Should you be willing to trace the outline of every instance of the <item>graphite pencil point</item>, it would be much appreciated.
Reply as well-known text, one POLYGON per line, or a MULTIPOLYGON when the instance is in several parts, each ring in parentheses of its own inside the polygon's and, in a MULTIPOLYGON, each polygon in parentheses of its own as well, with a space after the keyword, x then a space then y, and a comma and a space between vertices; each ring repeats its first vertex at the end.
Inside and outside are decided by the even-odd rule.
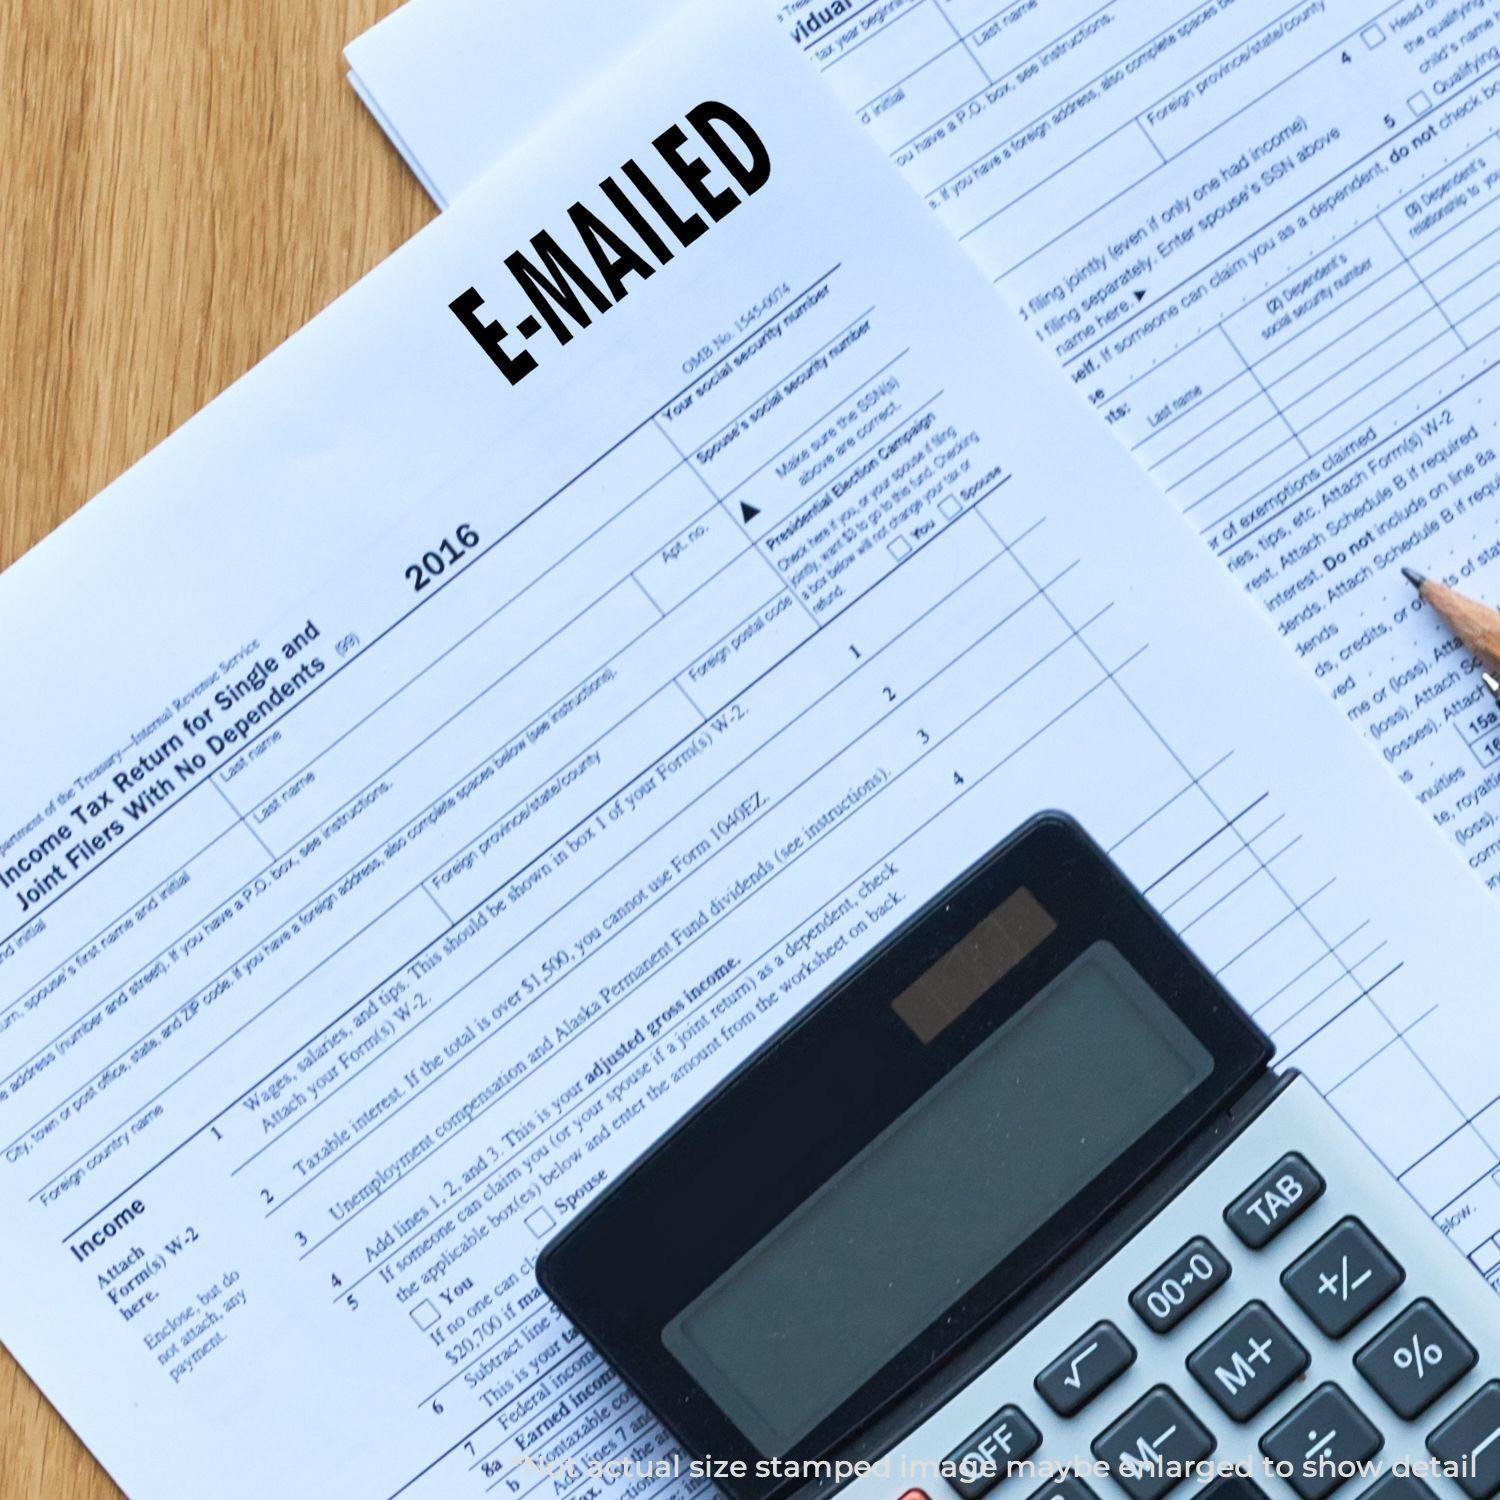
POLYGON ((1411 583, 1414 588, 1420 589, 1423 584, 1426 580, 1424 575, 1417 571, 1411 568, 1403 566, 1401 571, 1407 580, 1411 583))

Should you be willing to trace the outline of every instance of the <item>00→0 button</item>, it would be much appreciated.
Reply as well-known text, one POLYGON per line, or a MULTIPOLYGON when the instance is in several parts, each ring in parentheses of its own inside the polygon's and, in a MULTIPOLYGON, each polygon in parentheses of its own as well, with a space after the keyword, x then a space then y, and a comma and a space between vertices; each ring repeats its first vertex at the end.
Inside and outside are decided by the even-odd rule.
POLYGON ((1200 1305, 1230 1277, 1230 1266, 1221 1253, 1205 1238, 1198 1236, 1189 1241, 1130 1294, 1130 1305, 1154 1333, 1163 1334, 1171 1330, 1200 1305))

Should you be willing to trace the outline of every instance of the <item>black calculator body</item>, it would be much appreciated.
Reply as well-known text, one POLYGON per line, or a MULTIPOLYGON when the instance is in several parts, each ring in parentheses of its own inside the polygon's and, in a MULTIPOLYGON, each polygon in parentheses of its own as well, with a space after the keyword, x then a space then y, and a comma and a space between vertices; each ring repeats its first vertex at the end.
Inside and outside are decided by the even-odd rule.
POLYGON ((1500 1492, 1500 1310, 1480 1278, 1304 1078, 1270 1072, 1271 1044, 1077 824, 1054 813, 1034 819, 915 914, 716 1088, 546 1249, 537 1270, 542 1286, 734 1500, 772 1500, 839 1489, 872 1500, 1148 1500, 1211 1489, 1217 1500, 1323 1500, 1337 1490, 1372 1500, 1488 1499, 1500 1492))

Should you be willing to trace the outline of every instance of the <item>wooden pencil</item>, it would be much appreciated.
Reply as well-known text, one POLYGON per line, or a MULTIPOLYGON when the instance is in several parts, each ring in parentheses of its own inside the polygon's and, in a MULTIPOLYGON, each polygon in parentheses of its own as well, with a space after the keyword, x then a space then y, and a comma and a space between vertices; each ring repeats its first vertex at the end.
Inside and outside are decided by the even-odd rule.
POLYGON ((1417 590, 1424 603, 1431 607, 1452 633, 1484 669, 1484 679, 1491 692, 1500 694, 1500 612, 1410 568, 1401 571, 1417 590))

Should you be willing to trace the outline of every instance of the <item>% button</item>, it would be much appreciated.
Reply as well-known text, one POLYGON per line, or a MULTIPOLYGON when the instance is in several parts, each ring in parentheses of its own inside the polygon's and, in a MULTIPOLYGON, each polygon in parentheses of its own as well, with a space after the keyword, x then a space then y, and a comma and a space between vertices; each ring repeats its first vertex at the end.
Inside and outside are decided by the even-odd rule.
POLYGON ((1427 1366, 1438 1366, 1443 1361, 1443 1351, 1440 1345, 1431 1342, 1423 1346, 1419 1335, 1414 1335, 1409 1346, 1403 1345, 1396 1349, 1393 1356, 1394 1364, 1401 1370, 1415 1370, 1416 1379, 1421 1380, 1426 1378, 1427 1366))
POLYGON ((1408 1420, 1420 1414, 1462 1378, 1477 1360, 1477 1352, 1430 1300, 1420 1299, 1400 1314, 1355 1355, 1355 1366, 1392 1409, 1408 1420))

